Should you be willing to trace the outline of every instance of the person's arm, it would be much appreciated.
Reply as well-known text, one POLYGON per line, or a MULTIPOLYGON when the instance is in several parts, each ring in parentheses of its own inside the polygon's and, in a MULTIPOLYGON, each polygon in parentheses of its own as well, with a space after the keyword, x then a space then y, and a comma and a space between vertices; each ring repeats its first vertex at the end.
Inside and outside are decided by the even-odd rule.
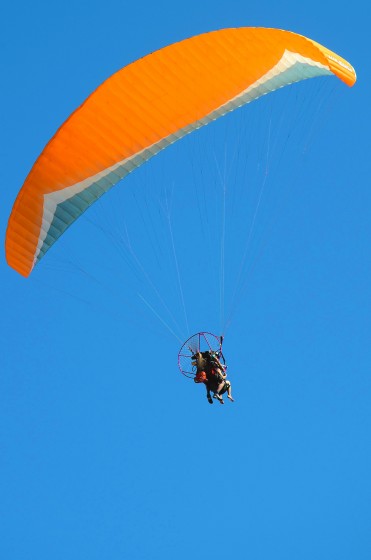
POLYGON ((215 356, 214 359, 214 361, 217 366, 221 371, 224 376, 226 377, 226 366, 222 364, 217 356, 215 356))

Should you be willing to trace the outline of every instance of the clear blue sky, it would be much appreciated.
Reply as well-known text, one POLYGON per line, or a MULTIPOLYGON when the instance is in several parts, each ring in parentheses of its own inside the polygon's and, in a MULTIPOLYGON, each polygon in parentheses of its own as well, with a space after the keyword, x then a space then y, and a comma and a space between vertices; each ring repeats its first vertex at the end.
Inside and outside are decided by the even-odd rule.
POLYGON ((7 560, 197 559, 368 560, 371 556, 371 404, 370 117, 369 4, 357 0, 346 7, 337 2, 209 1, 123 3, 117 0, 48 2, 44 1, 10 3, 1 8, 2 33, 1 176, 0 230, 3 238, 13 201, 36 157, 61 123, 101 81, 126 64, 169 43, 213 29, 243 26, 279 27, 307 35, 348 59, 356 69, 359 81, 351 90, 333 77, 283 90, 190 136, 153 159, 114 189, 65 234, 26 281, 7 266, 4 255, 0 261, 0 557, 7 560), (231 307, 249 221, 254 226, 242 280, 247 282, 227 330, 225 348, 236 403, 208 405, 202 388, 182 377, 177 369, 178 338, 201 329, 219 332, 231 307), (226 184, 225 291, 220 305, 220 219, 223 200, 221 184, 226 184), (174 244, 187 318, 180 297, 172 240, 174 244), (116 249, 110 235, 126 240, 116 249), (176 328, 159 295, 180 326, 176 328), (171 231, 165 218, 170 204, 171 231), (134 251, 130 256, 126 234, 134 251))

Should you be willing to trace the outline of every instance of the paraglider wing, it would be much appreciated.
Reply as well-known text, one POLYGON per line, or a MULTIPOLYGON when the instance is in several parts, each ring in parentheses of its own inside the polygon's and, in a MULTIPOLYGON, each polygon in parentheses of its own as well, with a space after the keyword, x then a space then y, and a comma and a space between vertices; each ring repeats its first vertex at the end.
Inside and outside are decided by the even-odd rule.
POLYGON ((35 265, 66 229, 95 201, 130 172, 167 146, 183 136, 234 109, 282 86, 308 78, 333 73, 350 86, 356 81, 355 71, 346 61, 314 41, 287 31, 259 28, 238 28, 217 31, 197 36, 166 47, 128 65, 106 80, 65 122, 46 146, 31 170, 16 200, 9 220, 6 238, 6 255, 9 265, 23 275, 28 276, 35 265))

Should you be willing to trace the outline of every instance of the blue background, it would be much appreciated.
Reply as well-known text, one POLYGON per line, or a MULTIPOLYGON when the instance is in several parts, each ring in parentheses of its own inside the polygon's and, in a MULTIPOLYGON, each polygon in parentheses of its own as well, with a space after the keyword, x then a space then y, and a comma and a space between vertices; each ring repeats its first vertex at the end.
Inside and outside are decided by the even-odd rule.
POLYGON ((8 560, 217 558, 364 560, 371 558, 370 345, 370 120, 369 5, 358 0, 345 8, 336 2, 210 2, 144 2, 137 4, 108 0, 101 2, 16 2, 2 7, 1 195, 0 227, 3 238, 13 201, 36 157, 61 123, 105 78, 129 62, 170 43, 203 32, 226 27, 253 26, 276 27, 307 35, 348 59, 358 71, 358 82, 352 90, 334 78, 321 78, 274 93, 188 137, 157 156, 115 188, 66 233, 27 280, 19 276, 1 258, 0 381, 0 557, 8 560), (226 331, 225 350, 236 403, 208 405, 202 388, 182 377, 176 367, 179 343, 199 329, 221 333, 231 310, 236 310, 226 331), (232 298, 245 245, 247 221, 254 234, 248 246, 240 298, 232 298), (225 238, 221 226, 225 199, 225 238), (219 255, 225 247, 224 269, 219 255))

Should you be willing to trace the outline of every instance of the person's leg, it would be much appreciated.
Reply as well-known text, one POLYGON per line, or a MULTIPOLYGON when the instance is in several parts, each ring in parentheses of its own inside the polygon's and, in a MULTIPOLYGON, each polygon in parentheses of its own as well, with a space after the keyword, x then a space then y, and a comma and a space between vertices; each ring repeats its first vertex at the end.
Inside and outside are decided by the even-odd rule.
POLYGON ((207 398, 207 399, 210 404, 213 404, 213 402, 210 392, 210 388, 206 385, 205 384, 207 395, 206 394, 207 398))
POLYGON ((222 380, 219 384, 217 389, 217 393, 221 395, 225 393, 227 390, 227 385, 225 380, 222 380))
POLYGON ((223 381, 219 383, 215 392, 214 393, 213 397, 217 399, 221 404, 225 404, 224 403, 222 396, 222 395, 225 391, 225 382, 223 379, 223 381))
POLYGON ((232 401, 233 403, 234 401, 233 397, 232 399, 231 389, 232 391, 231 386, 231 384, 228 380, 226 383, 226 388, 228 399, 232 401))

